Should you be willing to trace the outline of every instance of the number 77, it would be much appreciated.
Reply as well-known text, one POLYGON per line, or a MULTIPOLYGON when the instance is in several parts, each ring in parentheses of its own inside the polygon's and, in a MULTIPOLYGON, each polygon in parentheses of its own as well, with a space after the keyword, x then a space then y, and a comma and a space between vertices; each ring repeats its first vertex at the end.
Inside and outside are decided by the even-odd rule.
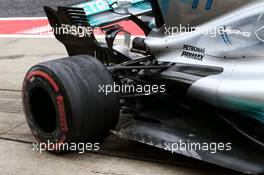
MULTIPOLYGON (((211 6, 212 6, 213 0, 207 0, 207 3, 205 8, 206 10, 210 10, 211 6)), ((196 9, 199 3, 199 0, 193 0, 192 8, 195 9, 196 9)))

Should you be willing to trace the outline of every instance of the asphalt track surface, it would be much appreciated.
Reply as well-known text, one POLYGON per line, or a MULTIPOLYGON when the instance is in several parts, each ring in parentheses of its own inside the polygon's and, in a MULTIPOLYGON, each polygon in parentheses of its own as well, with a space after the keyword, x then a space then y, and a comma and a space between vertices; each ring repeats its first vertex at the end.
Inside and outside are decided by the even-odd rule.
POLYGON ((62 5, 68 5, 79 2, 83 2, 85 0, 0 0, 0 18, 7 17, 41 17, 45 16, 43 9, 43 6, 49 6, 54 7, 62 5))

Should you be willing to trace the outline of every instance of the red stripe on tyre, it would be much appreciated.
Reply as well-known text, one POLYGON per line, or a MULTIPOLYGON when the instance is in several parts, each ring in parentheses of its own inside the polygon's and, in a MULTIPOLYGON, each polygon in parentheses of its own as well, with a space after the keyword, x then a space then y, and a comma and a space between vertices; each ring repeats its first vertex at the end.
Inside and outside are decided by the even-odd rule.
MULTIPOLYGON (((62 95, 60 95, 56 96, 56 98, 57 103, 59 118, 60 128, 62 132, 61 138, 58 141, 58 143, 64 143, 64 142, 66 138, 66 134, 68 130, 68 128, 66 116, 64 104, 64 99, 62 95)), ((26 78, 28 80, 26 81, 31 81, 31 79, 35 77, 39 77, 43 78, 49 82, 49 83, 52 87, 55 92, 58 93, 60 89, 59 88, 59 87, 53 78, 48 74, 44 72, 40 71, 33 71, 28 74, 26 78)), ((33 133, 38 142, 44 142, 42 141, 33 133)))
POLYGON ((41 71, 32 71, 34 72, 30 72, 27 77, 27 80, 29 80, 34 77, 37 76, 41 77, 47 80, 53 88, 55 92, 58 92, 59 91, 59 87, 58 86, 52 77, 46 73, 45 73, 41 71))
POLYGON ((57 95, 57 102, 59 114, 60 122, 61 129, 64 133, 68 131, 67 121, 66 118, 64 104, 64 100, 63 96, 59 95, 58 97, 57 95))

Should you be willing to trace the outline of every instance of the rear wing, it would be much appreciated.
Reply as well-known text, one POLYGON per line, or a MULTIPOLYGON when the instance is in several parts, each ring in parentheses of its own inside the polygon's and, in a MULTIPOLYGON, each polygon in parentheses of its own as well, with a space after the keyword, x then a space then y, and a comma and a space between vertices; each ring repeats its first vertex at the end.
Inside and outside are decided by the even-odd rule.
POLYGON ((45 12, 48 18, 50 24, 54 31, 55 36, 66 48, 70 56, 74 55, 85 54, 90 55, 99 59, 100 60, 105 60, 111 57, 113 62, 120 62, 120 58, 123 61, 127 59, 123 54, 120 54, 113 50, 113 44, 116 37, 119 32, 126 32, 123 28, 115 23, 124 20, 130 20, 134 22, 144 31, 145 35, 149 34, 151 30, 144 22, 137 17, 138 16, 150 14, 152 11, 151 5, 148 1, 144 0, 132 0, 131 5, 126 8, 119 8, 113 0, 92 0, 76 4, 69 6, 63 7, 59 7, 55 10, 49 7, 44 7, 45 12), (106 43, 101 43, 96 40, 94 33, 94 29, 99 27, 104 31, 106 43), (70 32, 63 32, 66 31, 71 31, 71 29, 85 31, 89 31, 89 34, 84 36, 80 36, 70 32))
POLYGON ((132 0, 132 4, 125 10, 121 8, 119 8, 114 0, 91 0, 89 1, 76 4, 69 6, 72 8, 80 8, 84 10, 86 18, 89 23, 90 26, 95 27, 99 27, 114 23, 120 21, 124 20, 129 19, 132 15, 137 16, 149 14, 152 12, 151 4, 148 2, 144 0, 132 0))

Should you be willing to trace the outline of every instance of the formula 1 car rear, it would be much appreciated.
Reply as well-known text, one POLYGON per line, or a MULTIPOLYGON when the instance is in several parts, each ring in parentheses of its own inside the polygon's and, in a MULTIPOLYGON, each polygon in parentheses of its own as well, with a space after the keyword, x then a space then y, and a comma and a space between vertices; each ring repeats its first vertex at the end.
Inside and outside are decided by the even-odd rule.
POLYGON ((220 1, 206 0, 202 1, 162 0, 92 0, 65 7, 60 7, 56 10, 49 7, 44 8, 56 38, 66 47, 69 57, 38 64, 32 67, 26 75, 23 86, 23 102, 26 116, 30 129, 37 140, 42 143, 54 143, 53 152, 61 152, 61 144, 66 143, 92 143, 101 142, 109 135, 109 131, 122 138, 132 140, 238 171, 250 174, 264 173, 264 46, 264 2, 251 0, 224 0, 220 1), (141 31, 145 36, 132 38, 126 27, 128 23, 141 31), (100 39, 97 34, 105 34, 104 40, 100 39), (129 114, 129 118, 123 118, 124 114, 129 114))

